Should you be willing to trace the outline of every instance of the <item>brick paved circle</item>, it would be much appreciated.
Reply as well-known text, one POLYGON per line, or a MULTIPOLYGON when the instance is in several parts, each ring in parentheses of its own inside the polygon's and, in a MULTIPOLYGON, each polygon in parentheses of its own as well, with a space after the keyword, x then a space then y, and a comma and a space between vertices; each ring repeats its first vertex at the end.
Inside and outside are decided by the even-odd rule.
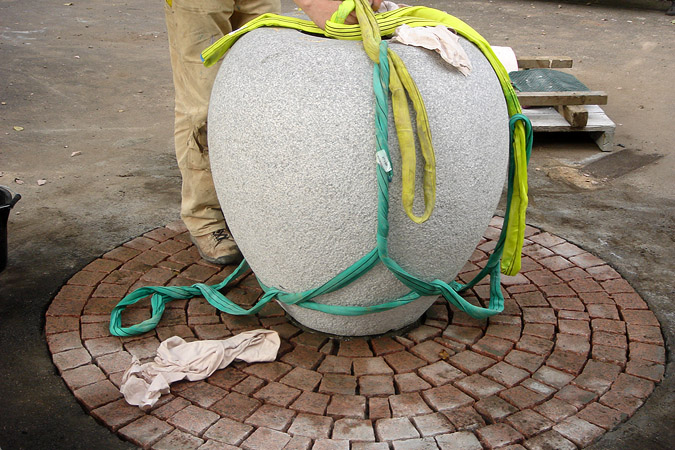
MULTIPOLYGON (((235 267, 210 265, 201 260, 181 223, 173 223, 142 235, 103 255, 73 276, 54 298, 46 314, 46 336, 53 360, 67 385, 92 416, 121 437, 143 448, 286 450, 290 449, 379 449, 473 449, 502 447, 535 449, 584 447, 635 413, 664 375, 665 351, 659 323, 647 305, 622 277, 602 260, 561 238, 528 226, 521 274, 504 278, 505 312, 486 321, 474 320, 440 300, 428 310, 421 325, 401 335, 341 341, 322 334, 305 331, 291 324, 278 304, 268 305, 255 317, 237 317, 220 314, 201 298, 170 302, 157 330, 134 338, 115 338, 108 333, 109 310, 128 292, 145 285, 190 285, 200 281, 212 284, 222 281, 235 267), (161 341, 176 334, 186 339, 218 339, 257 327, 277 330, 283 340, 276 362, 249 365, 238 362, 203 381, 176 383, 151 411, 128 406, 117 389, 133 355, 148 362, 161 341)), ((497 239, 502 220, 496 217, 458 278, 466 282, 483 266, 497 239)), ((240 305, 253 305, 262 292, 253 275, 248 275, 226 294, 240 305)), ((149 318, 148 301, 125 310, 123 326, 149 318)), ((483 282, 474 288, 467 299, 485 304, 490 287, 483 282)))

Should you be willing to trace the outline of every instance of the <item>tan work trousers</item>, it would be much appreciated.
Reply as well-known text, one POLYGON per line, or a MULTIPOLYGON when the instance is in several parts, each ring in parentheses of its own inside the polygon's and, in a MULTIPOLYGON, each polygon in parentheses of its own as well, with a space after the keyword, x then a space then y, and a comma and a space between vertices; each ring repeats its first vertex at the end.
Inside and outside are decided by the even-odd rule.
POLYGON ((207 136, 207 118, 208 104, 212 87, 219 65, 207 68, 203 66, 200 55, 203 50, 222 36, 239 27, 262 13, 280 13, 280 0, 175 0, 165 6, 165 11, 175 92, 175 148, 178 164, 182 177, 182 194, 181 217, 191 234, 199 237, 226 227, 225 221, 216 194, 210 170, 207 136))

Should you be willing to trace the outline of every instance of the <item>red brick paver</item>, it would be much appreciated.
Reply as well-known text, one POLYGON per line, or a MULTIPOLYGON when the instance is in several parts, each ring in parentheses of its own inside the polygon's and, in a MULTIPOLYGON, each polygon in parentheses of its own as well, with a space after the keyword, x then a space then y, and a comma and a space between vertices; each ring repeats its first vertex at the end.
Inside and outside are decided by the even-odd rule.
MULTIPOLYGON (((562 238, 528 226, 521 275, 503 278, 505 312, 486 321, 476 320, 443 302, 436 302, 416 326, 398 335, 343 340, 295 326, 277 304, 270 303, 255 316, 229 316, 219 312, 202 298, 170 302, 157 329, 142 336, 119 338, 108 334, 109 312, 124 294, 139 287, 154 285, 184 286, 199 282, 218 283, 234 270, 234 266, 219 267, 202 261, 180 222, 151 231, 120 246, 87 265, 61 288, 46 313, 45 335, 55 365, 79 402, 101 423, 138 447, 158 449, 178 448, 271 450, 330 449, 374 450, 507 448, 512 449, 572 449, 586 446, 634 414, 664 376, 666 355, 660 324, 642 297, 607 263, 562 238), (151 411, 128 406, 117 389, 133 357, 149 362, 161 340, 176 334, 189 339, 221 339, 255 327, 276 330, 283 340, 277 361, 257 364, 236 363, 202 381, 176 383, 151 411)), ((500 220, 495 219, 459 277, 466 281, 483 266, 499 234, 500 220)), ((250 308, 263 292, 250 272, 225 294, 240 305, 250 308)), ((145 300, 123 312, 123 324, 137 323, 150 317, 149 301, 145 300)), ((471 301, 487 301, 489 285, 481 282, 466 297, 471 301)))

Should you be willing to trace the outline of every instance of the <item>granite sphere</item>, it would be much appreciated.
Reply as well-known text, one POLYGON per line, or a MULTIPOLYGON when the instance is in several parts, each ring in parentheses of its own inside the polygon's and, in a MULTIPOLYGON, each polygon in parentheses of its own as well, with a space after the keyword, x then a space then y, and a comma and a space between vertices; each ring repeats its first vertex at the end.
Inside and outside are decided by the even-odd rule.
MULTIPOLYGON (((254 272, 263 283, 292 293, 319 287, 375 248, 377 219, 375 111, 372 81, 373 66, 359 41, 344 41, 318 37, 287 29, 261 28, 243 35, 224 57, 212 92, 208 120, 210 161, 217 193, 230 230, 254 272)), ((436 207, 430 219, 421 225, 411 222, 401 204, 400 156, 392 114, 389 120, 390 146, 394 176, 390 186, 389 253, 406 271, 425 280, 453 280, 475 248, 491 219, 503 189, 508 161, 509 137, 507 108, 499 82, 489 62, 473 44, 461 38, 474 70, 465 77, 430 50, 390 43, 390 47, 402 58, 419 88, 427 108, 437 163, 436 207)), ((323 332, 347 336, 380 334, 406 326, 420 318, 436 297, 422 297, 409 305, 384 312, 357 316, 332 315, 293 305, 281 305, 301 324, 323 332)), ((394 300, 410 291, 380 263, 357 281, 340 290, 313 299, 324 304, 366 306, 394 300)), ((424 211, 422 187, 423 160, 418 150, 415 213, 424 211)))

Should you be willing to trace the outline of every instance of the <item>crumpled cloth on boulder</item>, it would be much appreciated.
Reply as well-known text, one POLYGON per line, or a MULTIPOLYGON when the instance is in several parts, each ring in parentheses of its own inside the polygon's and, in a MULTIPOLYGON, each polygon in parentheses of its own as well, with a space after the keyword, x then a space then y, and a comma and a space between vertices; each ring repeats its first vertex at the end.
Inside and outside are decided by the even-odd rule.
POLYGON ((208 378, 214 371, 227 367, 235 358, 249 363, 275 361, 280 344, 280 339, 277 332, 269 330, 254 330, 244 332, 224 340, 206 340, 187 342, 178 336, 174 336, 160 343, 154 361, 142 365, 135 356, 130 367, 123 376, 120 390, 129 404, 146 408, 153 406, 162 394, 168 393, 170 384, 184 379, 196 381, 208 378))
POLYGON ((459 42, 459 37, 446 27, 439 25, 432 27, 411 27, 405 24, 396 28, 395 33, 390 42, 398 42, 403 44, 421 47, 436 51, 448 63, 456 68, 465 76, 469 74, 472 68, 471 63, 466 53, 459 42))
POLYGON ((385 1, 382 1, 380 7, 377 12, 378 13, 386 12, 388 11, 392 11, 400 8, 401 7, 410 6, 408 5, 402 4, 398 4, 387 0, 383 0, 385 1))

